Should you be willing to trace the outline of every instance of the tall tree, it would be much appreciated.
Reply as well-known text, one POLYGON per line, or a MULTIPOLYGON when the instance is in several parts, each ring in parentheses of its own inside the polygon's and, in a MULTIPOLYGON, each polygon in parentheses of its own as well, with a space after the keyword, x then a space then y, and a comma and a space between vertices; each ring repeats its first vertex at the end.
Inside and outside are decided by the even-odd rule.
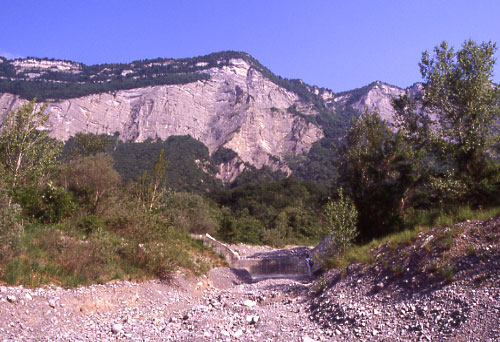
POLYGON ((455 174, 470 184, 478 183, 490 176, 498 158, 500 110, 500 87, 492 82, 495 62, 494 55, 497 49, 495 44, 491 42, 478 44, 469 40, 464 42, 462 49, 456 52, 444 42, 435 47, 433 57, 426 50, 422 55, 419 65, 424 82, 421 96, 413 100, 407 94, 394 102, 397 122, 402 133, 430 151, 439 159, 441 166, 445 166, 455 174))
POLYGON ((66 144, 68 147, 65 146, 65 151, 67 148, 67 157, 70 159, 74 159, 80 157, 84 157, 98 154, 99 153, 105 153, 110 142, 111 138, 107 136, 100 135, 96 135, 91 133, 80 133, 76 133, 74 137, 70 138, 66 144))
POLYGON ((379 115, 376 111, 372 113, 366 111, 358 120, 354 121, 345 138, 343 145, 340 149, 341 163, 339 169, 342 182, 349 191, 349 195, 353 200, 359 212, 359 226, 362 240, 384 234, 398 228, 401 213, 405 207, 413 188, 419 180, 421 174, 420 167, 420 154, 409 145, 401 134, 393 132, 388 125, 379 115))
POLYGON ((150 211, 155 207, 162 195, 166 190, 166 184, 167 180, 166 173, 166 169, 168 165, 168 160, 164 159, 164 150, 162 149, 159 154, 152 171, 149 173, 145 170, 136 184, 136 195, 143 205, 144 208, 150 211))
POLYGON ((3 117, 0 127, 0 162, 4 166, 6 179, 11 189, 15 189, 24 184, 32 182, 42 182, 48 171, 56 163, 56 159, 61 150, 61 144, 47 136, 50 132, 44 127, 48 120, 49 114, 45 112, 47 107, 46 103, 39 107, 36 103, 36 99, 31 100, 18 109, 10 112, 3 117))

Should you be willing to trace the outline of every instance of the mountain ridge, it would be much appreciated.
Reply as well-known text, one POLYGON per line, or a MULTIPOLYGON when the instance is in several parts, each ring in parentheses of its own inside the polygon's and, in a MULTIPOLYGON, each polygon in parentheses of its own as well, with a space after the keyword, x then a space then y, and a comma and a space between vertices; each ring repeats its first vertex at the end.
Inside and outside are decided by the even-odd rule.
MULTIPOLYGON (((50 121, 47 127, 55 138, 65 141, 78 132, 110 135, 119 132, 121 140, 142 142, 148 139, 166 139, 170 136, 190 135, 207 146, 211 155, 221 147, 233 150, 237 156, 219 165, 218 178, 229 184, 249 166, 259 169, 265 166, 289 175, 293 172, 288 159, 293 156, 307 155, 313 146, 323 140, 335 141, 342 137, 352 118, 360 116, 363 108, 378 109, 382 116, 391 122, 393 112, 390 102, 393 97, 401 95, 405 90, 378 81, 361 88, 336 94, 328 89, 309 85, 298 79, 288 80, 276 75, 246 52, 226 51, 185 59, 156 59, 132 62, 128 64, 105 64, 89 66, 77 62, 31 58, 10 60, 0 59, 0 116, 22 105, 27 94, 41 95, 47 100, 47 94, 54 94, 49 102, 50 121), (83 93, 88 95, 71 97, 83 93), (9 87, 17 91, 7 91, 9 87)), ((303 166, 307 167, 307 157, 303 166)))

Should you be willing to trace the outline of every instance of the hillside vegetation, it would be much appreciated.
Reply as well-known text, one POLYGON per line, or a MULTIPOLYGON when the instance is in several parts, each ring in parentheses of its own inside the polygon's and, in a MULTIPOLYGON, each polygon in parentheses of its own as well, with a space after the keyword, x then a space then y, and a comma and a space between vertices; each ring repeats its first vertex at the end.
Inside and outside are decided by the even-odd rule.
MULTIPOLYGON (((235 157, 234 150, 220 149, 210 156, 207 147, 189 136, 171 137, 165 141, 124 142, 115 137, 79 133, 63 144, 48 137, 49 132, 36 130, 49 119, 44 106, 37 109, 34 101, 4 116, 0 131, 0 280, 7 283, 35 285, 54 282, 68 286, 119 279, 165 276, 181 267, 199 273, 220 262, 216 256, 191 239, 189 234, 209 233, 224 241, 280 246, 288 244, 315 244, 327 235, 331 236, 327 254, 321 262, 326 265, 343 265, 351 254, 371 255, 361 246, 373 240, 416 234, 424 221, 432 222, 429 217, 446 215, 462 218, 460 208, 468 208, 474 212, 488 212, 500 204, 500 139, 497 125, 500 120, 500 88, 491 82, 496 46, 492 43, 467 42, 456 52, 445 43, 435 48, 433 56, 425 52, 420 63, 424 80, 422 97, 410 98, 407 94, 394 101, 397 131, 375 112, 362 115, 347 111, 334 114, 306 84, 278 78, 246 54, 230 52, 183 60, 153 60, 136 64, 144 68, 176 66, 198 70, 231 58, 244 58, 274 81, 316 104, 319 114, 313 119, 325 129, 325 138, 315 144, 306 157, 287 156, 295 176, 287 178, 266 168, 259 170, 249 168, 225 188, 215 177, 218 165, 235 157)), ((119 65, 108 67, 113 77, 118 77, 119 65)), ((83 65, 72 65, 77 70, 85 70, 83 65)), ((288 108, 297 115, 303 115, 295 108, 288 108)))

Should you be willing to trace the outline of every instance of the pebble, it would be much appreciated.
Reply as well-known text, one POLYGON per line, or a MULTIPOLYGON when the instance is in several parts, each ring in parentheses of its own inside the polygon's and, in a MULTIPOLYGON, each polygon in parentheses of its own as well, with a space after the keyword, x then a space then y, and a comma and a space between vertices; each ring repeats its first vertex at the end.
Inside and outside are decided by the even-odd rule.
POLYGON ((117 334, 121 331, 122 331, 123 328, 122 324, 116 323, 114 324, 113 324, 111 329, 112 333, 117 334))
POLYGON ((248 307, 252 307, 256 305, 256 302, 251 300, 246 300, 243 302, 243 306, 244 305, 248 307))
MULTIPOLYGON (((329 286, 315 296, 315 285, 301 279, 268 279, 253 283, 242 282, 228 269, 221 269, 225 280, 224 287, 210 286, 212 279, 203 278, 203 293, 197 288, 198 280, 189 282, 180 276, 170 285, 157 280, 138 283, 120 282, 69 289, 50 287, 27 289, 19 287, 0 287, 3 301, 0 299, 0 340, 89 341, 93 342, 117 340, 138 341, 276 341, 280 342, 359 341, 499 341, 500 293, 500 261, 492 258, 480 266, 487 267, 490 275, 487 283, 474 284, 472 278, 424 291, 414 291, 405 285, 406 273, 397 279, 370 273, 364 266, 351 265, 347 274, 332 269, 323 276, 329 286), (375 292, 373 283, 381 289, 375 292), (26 300, 24 307, 18 298, 26 300), (384 287, 378 286, 382 279, 384 287)), ((410 272, 414 272, 415 267, 410 267, 410 272)), ((409 284, 418 284, 418 279, 409 284)))

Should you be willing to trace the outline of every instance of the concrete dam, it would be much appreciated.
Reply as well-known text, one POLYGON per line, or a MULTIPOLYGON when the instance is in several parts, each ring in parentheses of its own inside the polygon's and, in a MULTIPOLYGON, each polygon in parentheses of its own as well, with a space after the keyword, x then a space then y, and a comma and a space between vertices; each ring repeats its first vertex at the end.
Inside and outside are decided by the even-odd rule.
POLYGON ((309 275, 306 259, 311 251, 310 247, 298 247, 261 252, 245 256, 241 256, 225 244, 215 239, 208 234, 202 235, 195 235, 194 238, 203 240, 204 244, 211 247, 218 253, 225 257, 230 267, 234 269, 248 272, 253 281, 271 278, 307 278, 309 275))

